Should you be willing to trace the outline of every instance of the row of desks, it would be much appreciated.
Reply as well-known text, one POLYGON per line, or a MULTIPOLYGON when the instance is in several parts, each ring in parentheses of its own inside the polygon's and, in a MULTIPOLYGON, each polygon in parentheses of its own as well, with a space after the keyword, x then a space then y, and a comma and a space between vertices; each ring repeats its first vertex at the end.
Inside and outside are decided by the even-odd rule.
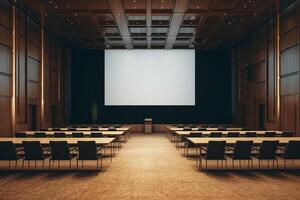
POLYGON ((233 138, 215 138, 191 137, 187 137, 187 139, 196 145, 208 145, 209 141, 226 141, 226 144, 230 145, 234 145, 237 141, 253 141, 253 144, 258 145, 259 145, 264 141, 279 141, 280 144, 286 144, 290 141, 300 141, 300 137, 267 137, 269 138, 263 137, 257 137, 255 138, 251 137, 233 138))
POLYGON ((256 132, 257 135, 263 135, 267 132, 274 132, 279 135, 282 134, 282 131, 173 131, 176 132, 174 133, 180 136, 187 136, 191 134, 189 133, 195 133, 199 132, 199 133, 201 132, 203 136, 204 135, 208 136, 212 133, 210 132, 221 132, 224 136, 228 134, 228 132, 239 132, 240 135, 245 135, 246 132, 256 132))
MULTIPOLYGON (((130 129, 130 127, 122 127, 120 128, 59 128, 60 131, 70 131, 70 129, 75 129, 77 131, 91 131, 93 129, 100 131, 108 131, 112 129, 115 129, 112 131, 129 131, 130 129)), ((55 131, 51 128, 46 129, 49 131, 55 131)))
MULTIPOLYGON (((172 131, 183 131, 187 128, 182 128, 167 126, 168 129, 172 131)), ((227 131, 241 131, 244 129, 240 128, 226 128, 227 131)), ((218 128, 204 128, 206 131, 217 131, 220 129, 218 128)), ((192 131, 200 131, 202 130, 203 132, 203 128, 192 128, 191 127, 192 131)))
POLYGON ((116 136, 114 137, 125 135, 126 133, 126 131, 23 131, 22 133, 26 133, 27 136, 34 136, 35 133, 43 132, 44 133, 48 136, 53 136, 55 132, 56 133, 65 133, 65 134, 70 136, 73 133, 82 133, 86 136, 92 135, 91 134, 92 132, 95 133, 102 133, 104 137, 105 136, 116 136))

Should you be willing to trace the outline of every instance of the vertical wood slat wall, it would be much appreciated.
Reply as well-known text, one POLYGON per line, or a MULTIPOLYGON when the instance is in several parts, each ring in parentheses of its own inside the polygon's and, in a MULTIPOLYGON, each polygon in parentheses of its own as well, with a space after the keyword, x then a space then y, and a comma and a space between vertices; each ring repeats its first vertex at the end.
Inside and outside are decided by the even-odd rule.
POLYGON ((6 0, 0 0, 0 136, 14 136, 13 130, 18 131, 30 129, 29 115, 30 111, 28 107, 31 105, 35 105, 37 109, 37 127, 47 127, 52 125, 52 120, 55 119, 58 125, 63 123, 64 109, 61 105, 63 101, 64 95, 60 93, 59 85, 63 85, 60 75, 66 68, 63 64, 67 64, 63 60, 69 52, 60 42, 49 33, 43 29, 41 25, 32 20, 30 16, 17 8, 15 10, 15 27, 13 27, 13 5, 6 0), (16 120, 12 120, 13 82, 13 30, 15 30, 15 116, 16 120), (41 98, 42 88, 44 91, 44 117, 41 116, 42 102, 41 98), (52 108, 55 105, 58 109, 55 116, 52 116, 52 108), (42 85, 42 62, 44 62, 44 82, 42 85), (42 44, 42 31, 44 31, 44 41, 42 44), (44 51, 44 60, 42 60, 42 47, 44 51))
POLYGON ((295 131, 299 132, 300 128, 299 86, 299 61, 300 57, 299 50, 299 41, 300 35, 299 31, 300 17, 300 0, 295 0, 293 3, 283 10, 277 15, 270 19, 252 35, 232 50, 234 62, 237 73, 236 86, 237 93, 236 98, 236 102, 235 125, 241 125, 243 124, 249 127, 259 127, 259 105, 265 105, 265 127, 268 129, 278 129, 295 131), (252 64, 254 69, 254 80, 247 80, 245 73, 247 63, 252 64), (276 38, 279 37, 279 44, 276 45, 276 38), (275 63, 279 58, 279 66, 275 63), (279 26, 279 31, 276 31, 276 26, 279 26), (277 100, 277 95, 279 98, 279 103, 277 100), (275 70, 278 66, 279 71, 275 70), (276 84, 280 89, 277 90, 276 84), (277 46, 280 48, 276 51, 277 46))

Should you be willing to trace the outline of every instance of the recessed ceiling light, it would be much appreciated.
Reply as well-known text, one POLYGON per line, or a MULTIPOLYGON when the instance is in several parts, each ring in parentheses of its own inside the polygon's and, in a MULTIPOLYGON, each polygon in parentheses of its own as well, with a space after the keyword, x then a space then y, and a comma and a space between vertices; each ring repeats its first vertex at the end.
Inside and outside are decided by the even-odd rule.
POLYGON ((228 13, 224 13, 224 16, 228 15, 226 14, 228 13))
POLYGON ((56 4, 55 8, 57 9, 58 7, 56 4))
POLYGON ((76 14, 75 12, 74 16, 78 16, 77 12, 76 14))
POLYGON ((199 9, 199 6, 197 6, 197 9, 199 9))
POLYGON ((54 1, 50 0, 49 3, 52 4, 53 2, 54 1))

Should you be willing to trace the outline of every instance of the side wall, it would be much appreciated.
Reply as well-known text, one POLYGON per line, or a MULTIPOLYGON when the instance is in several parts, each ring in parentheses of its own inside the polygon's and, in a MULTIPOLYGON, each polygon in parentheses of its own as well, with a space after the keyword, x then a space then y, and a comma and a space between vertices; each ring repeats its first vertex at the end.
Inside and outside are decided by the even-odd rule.
POLYGON ((68 51, 61 43, 50 34, 38 23, 25 13, 6 0, 0 0, 0 136, 13 136, 14 132, 23 130, 32 129, 33 124, 37 128, 44 126, 58 125, 63 123, 64 116, 63 101, 64 96, 60 88, 65 84, 61 81, 61 74, 64 74, 65 68, 63 59, 67 57, 68 51))
POLYGON ((236 112, 234 118, 235 125, 254 127, 265 127, 268 129, 278 129, 296 131, 300 130, 300 124, 299 117, 300 113, 299 100, 299 48, 300 0, 295 0, 291 5, 280 11, 253 34, 241 43, 232 51, 234 67, 236 72, 236 89, 236 112), (247 64, 253 65, 254 74, 253 80, 248 80, 246 76, 247 64))

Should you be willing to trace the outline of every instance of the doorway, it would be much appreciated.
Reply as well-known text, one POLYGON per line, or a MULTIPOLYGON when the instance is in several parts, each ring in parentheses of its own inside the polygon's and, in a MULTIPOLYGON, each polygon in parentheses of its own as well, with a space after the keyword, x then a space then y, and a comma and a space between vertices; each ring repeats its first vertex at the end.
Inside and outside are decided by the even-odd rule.
POLYGON ((37 109, 36 105, 29 105, 28 120, 28 126, 29 130, 37 130, 37 109))
POLYGON ((259 128, 265 128, 265 104, 260 104, 259 107, 259 114, 258 118, 259 116, 258 122, 259 128))

